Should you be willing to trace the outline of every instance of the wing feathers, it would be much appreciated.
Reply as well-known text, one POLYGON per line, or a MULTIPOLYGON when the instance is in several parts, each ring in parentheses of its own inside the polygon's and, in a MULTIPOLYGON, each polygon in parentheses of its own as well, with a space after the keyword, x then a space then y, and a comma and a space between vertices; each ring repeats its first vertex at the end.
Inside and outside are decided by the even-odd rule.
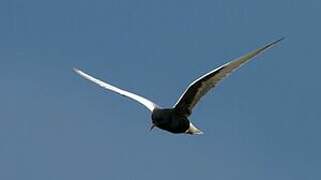
POLYGON ((210 89, 216 86, 218 82, 238 68, 242 65, 249 61, 254 57, 272 47, 285 38, 282 38, 269 44, 261 48, 259 48, 235 60, 229 62, 215 69, 204 75, 192 82, 181 96, 177 102, 174 107, 177 112, 187 116, 191 114, 193 107, 197 104, 201 97, 205 95, 210 89))
POLYGON ((152 112, 157 106, 156 104, 149 100, 143 97, 127 91, 121 89, 107 83, 93 77, 76 68, 74 68, 74 71, 78 74, 84 78, 97 84, 105 89, 110 90, 119 94, 123 96, 134 100, 138 102, 146 107, 152 112))

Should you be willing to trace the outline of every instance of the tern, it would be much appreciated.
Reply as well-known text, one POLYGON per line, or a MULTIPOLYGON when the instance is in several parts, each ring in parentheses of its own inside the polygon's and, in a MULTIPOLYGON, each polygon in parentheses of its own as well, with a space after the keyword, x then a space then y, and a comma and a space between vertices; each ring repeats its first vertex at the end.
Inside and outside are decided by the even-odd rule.
POLYGON ((191 83, 180 97, 176 103, 172 108, 163 108, 151 101, 144 97, 119 88, 96 78, 91 76, 80 70, 74 67, 75 72, 84 78, 97 84, 103 88, 114 92, 138 102, 146 107, 151 113, 152 125, 150 129, 151 131, 155 126, 163 130, 168 131, 175 134, 182 133, 193 135, 203 134, 203 132, 195 126, 192 123, 188 118, 191 114, 192 110, 199 101, 208 91, 216 86, 220 81, 242 65, 248 62, 252 59, 258 55, 274 46, 285 38, 281 38, 262 47, 252 51, 238 58, 220 66, 214 69, 195 80, 191 83))

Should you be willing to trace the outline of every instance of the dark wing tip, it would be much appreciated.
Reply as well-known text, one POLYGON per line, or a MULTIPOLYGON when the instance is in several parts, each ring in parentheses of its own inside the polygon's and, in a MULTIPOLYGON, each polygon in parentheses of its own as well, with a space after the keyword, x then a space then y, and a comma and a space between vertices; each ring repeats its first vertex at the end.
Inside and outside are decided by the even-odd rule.
POLYGON ((272 47, 278 43, 285 39, 285 37, 281 37, 281 38, 277 40, 272 42, 264 47, 263 49, 265 49, 271 47, 272 47))
POLYGON ((280 42, 286 38, 284 37, 281 38, 268 44, 261 48, 256 51, 256 55, 265 51, 269 49, 274 47, 275 46, 280 42))

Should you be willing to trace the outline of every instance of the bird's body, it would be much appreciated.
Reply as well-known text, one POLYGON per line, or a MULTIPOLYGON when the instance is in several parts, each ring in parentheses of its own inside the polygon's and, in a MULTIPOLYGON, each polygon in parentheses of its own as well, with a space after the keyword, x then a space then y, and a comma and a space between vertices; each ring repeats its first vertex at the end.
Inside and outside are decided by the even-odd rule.
POLYGON ((161 129, 166 130, 172 133, 186 133, 190 126, 190 122, 187 117, 183 115, 180 115, 174 111, 176 110, 172 108, 166 108, 162 109, 158 108, 155 108, 153 111, 151 116, 153 125, 160 128, 161 129))
POLYGON ((194 107, 199 101, 208 91, 216 86, 218 82, 235 70, 259 54, 272 47, 283 39, 282 38, 261 48, 259 48, 241 57, 227 63, 209 72, 192 82, 178 100, 175 105, 171 108, 162 108, 156 104, 149 100, 143 97, 138 95, 116 87, 112 85, 95 78, 89 75, 78 69, 74 69, 76 73, 77 73, 84 78, 93 82, 106 89, 117 93, 121 95, 134 100, 140 103, 150 110, 151 112, 152 125, 151 130, 155 127, 174 133, 199 134, 203 134, 200 130, 194 126, 188 118, 191 114, 194 107))

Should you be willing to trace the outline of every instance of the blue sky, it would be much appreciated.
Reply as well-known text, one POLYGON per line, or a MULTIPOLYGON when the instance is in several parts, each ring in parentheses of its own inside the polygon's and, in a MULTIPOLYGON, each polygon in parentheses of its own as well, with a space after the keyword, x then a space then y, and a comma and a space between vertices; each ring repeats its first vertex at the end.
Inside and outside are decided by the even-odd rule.
POLYGON ((0 179, 13 180, 23 179, 30 180, 57 179, 61 180, 110 179, 186 179, 218 179, 265 180, 276 179, 285 180, 320 179, 321 155, 321 132, 320 97, 321 87, 320 34, 321 0, 222 1, 162 0, 106 0, 55 0, 2 0, 0 4, 0 80, 1 84, 0 103, 0 179), (102 89, 82 79, 72 71, 72 67, 78 67, 93 75, 118 86, 145 96, 163 106, 172 106, 191 81, 219 65, 283 36, 287 39, 237 71, 202 99, 191 116, 192 121, 206 133, 200 136, 173 135, 158 129, 149 133, 150 113, 144 107, 102 89))

